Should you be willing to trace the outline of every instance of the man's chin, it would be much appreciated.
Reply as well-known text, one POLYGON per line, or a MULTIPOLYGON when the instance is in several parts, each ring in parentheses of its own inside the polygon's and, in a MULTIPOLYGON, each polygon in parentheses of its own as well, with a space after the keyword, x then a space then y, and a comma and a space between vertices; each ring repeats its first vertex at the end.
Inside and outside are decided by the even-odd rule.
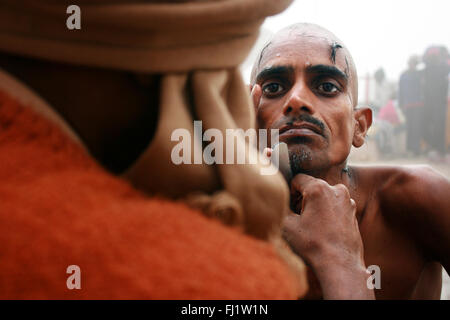
POLYGON ((306 173, 310 171, 314 167, 312 153, 307 150, 304 148, 300 148, 302 149, 298 149, 293 152, 290 151, 289 154, 291 169, 293 175, 295 175, 301 173, 306 173))
POLYGON ((294 147, 289 149, 289 156, 292 173, 294 177, 297 174, 307 174, 313 176, 320 175, 320 172, 324 166, 323 160, 321 162, 320 152, 311 150, 308 145, 297 145, 294 147))

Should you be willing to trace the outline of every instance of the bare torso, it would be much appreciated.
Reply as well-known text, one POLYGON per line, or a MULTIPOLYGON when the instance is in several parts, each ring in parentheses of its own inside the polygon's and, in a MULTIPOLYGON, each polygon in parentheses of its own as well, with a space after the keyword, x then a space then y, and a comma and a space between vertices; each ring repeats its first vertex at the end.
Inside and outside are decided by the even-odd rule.
MULTIPOLYGON (((381 289, 375 289, 376 299, 439 299, 441 294, 442 276, 442 264, 448 264, 449 235, 448 228, 450 224, 450 185, 448 180, 426 167, 351 167, 349 173, 353 182, 349 189, 351 196, 357 203, 357 214, 361 236, 363 241, 366 266, 376 265, 380 268, 381 282, 381 289), (432 226, 441 226, 436 229, 432 226)), ((319 298, 320 292, 312 290, 308 298, 319 298)))

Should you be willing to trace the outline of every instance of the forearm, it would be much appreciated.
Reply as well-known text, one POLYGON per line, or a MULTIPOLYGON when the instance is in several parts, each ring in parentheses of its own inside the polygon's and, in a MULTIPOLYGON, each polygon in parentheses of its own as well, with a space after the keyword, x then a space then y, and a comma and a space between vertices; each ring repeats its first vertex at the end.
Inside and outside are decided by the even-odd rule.
POLYGON ((367 286, 367 281, 371 275, 366 270, 365 266, 361 264, 343 267, 329 261, 329 263, 314 267, 313 268, 321 286, 324 300, 371 300, 375 299, 374 291, 367 286))

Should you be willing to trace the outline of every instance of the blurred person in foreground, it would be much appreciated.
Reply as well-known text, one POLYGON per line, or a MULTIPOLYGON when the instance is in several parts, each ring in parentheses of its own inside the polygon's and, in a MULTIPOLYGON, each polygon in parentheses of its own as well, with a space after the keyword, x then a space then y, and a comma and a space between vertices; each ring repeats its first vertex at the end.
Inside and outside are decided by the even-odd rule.
POLYGON ((174 129, 184 128, 193 133, 193 119, 203 120, 203 129, 252 128, 255 120, 250 98, 237 67, 245 57, 256 39, 259 27, 266 16, 275 14, 287 7, 290 1, 240 0, 212 1, 80 1, 81 29, 70 30, 66 26, 68 1, 0 0, 0 219, 0 299, 295 299, 302 296, 306 289, 303 265, 281 242, 281 222, 288 209, 288 190, 281 175, 261 176, 258 165, 174 165, 170 156, 175 142, 170 139, 174 129), (225 218, 226 225, 203 215, 225 218), (78 281, 73 269, 79 266, 78 281))
POLYGON ((403 167, 393 166, 379 167, 375 166, 359 167, 346 165, 351 147, 361 147, 365 142, 366 134, 372 122, 372 111, 368 108, 357 108, 358 94, 357 71, 350 53, 341 40, 324 28, 311 24, 297 24, 279 31, 264 48, 254 66, 251 79, 252 95, 260 128, 280 130, 279 141, 287 143, 293 179, 289 181, 291 192, 291 214, 285 219, 284 234, 294 251, 299 254, 317 277, 317 282, 311 281, 311 287, 320 289, 309 291, 307 298, 327 298, 330 293, 348 295, 350 290, 369 299, 373 293, 368 290, 365 272, 367 266, 379 266, 380 286, 374 290, 377 299, 440 299, 442 283, 442 265, 450 272, 450 182, 427 166, 403 167), (311 202, 325 203, 324 199, 334 199, 337 207, 349 201, 353 204, 353 211, 322 210, 310 211, 311 202))
POLYGON ((408 62, 409 70, 404 71, 400 77, 399 84, 399 93, 398 100, 400 109, 405 113, 406 121, 406 127, 407 151, 411 153, 414 157, 420 155, 421 151, 421 144, 423 141, 423 132, 426 125, 423 120, 424 115, 423 90, 423 72, 417 69, 420 60, 418 56, 414 55, 409 58, 408 62))

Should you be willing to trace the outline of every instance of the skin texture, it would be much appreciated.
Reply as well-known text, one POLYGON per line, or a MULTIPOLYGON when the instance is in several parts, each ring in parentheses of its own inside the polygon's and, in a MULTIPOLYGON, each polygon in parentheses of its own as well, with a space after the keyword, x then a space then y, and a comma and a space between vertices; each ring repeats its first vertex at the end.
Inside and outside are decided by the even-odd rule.
POLYGON ((450 272, 450 182, 428 167, 347 167, 347 159, 351 146, 358 147, 363 145, 366 133, 372 122, 372 114, 369 108, 357 108, 357 78, 354 63, 343 43, 328 31, 316 25, 300 24, 280 31, 263 51, 252 72, 252 95, 260 128, 280 129, 280 141, 287 143, 294 177, 291 183, 291 214, 285 221, 284 234, 291 246, 309 265, 313 274, 309 298, 348 299, 371 299, 375 296, 379 299, 440 299, 442 265, 450 272), (369 290, 367 286, 368 275, 364 270, 372 264, 381 268, 381 289, 369 290))

